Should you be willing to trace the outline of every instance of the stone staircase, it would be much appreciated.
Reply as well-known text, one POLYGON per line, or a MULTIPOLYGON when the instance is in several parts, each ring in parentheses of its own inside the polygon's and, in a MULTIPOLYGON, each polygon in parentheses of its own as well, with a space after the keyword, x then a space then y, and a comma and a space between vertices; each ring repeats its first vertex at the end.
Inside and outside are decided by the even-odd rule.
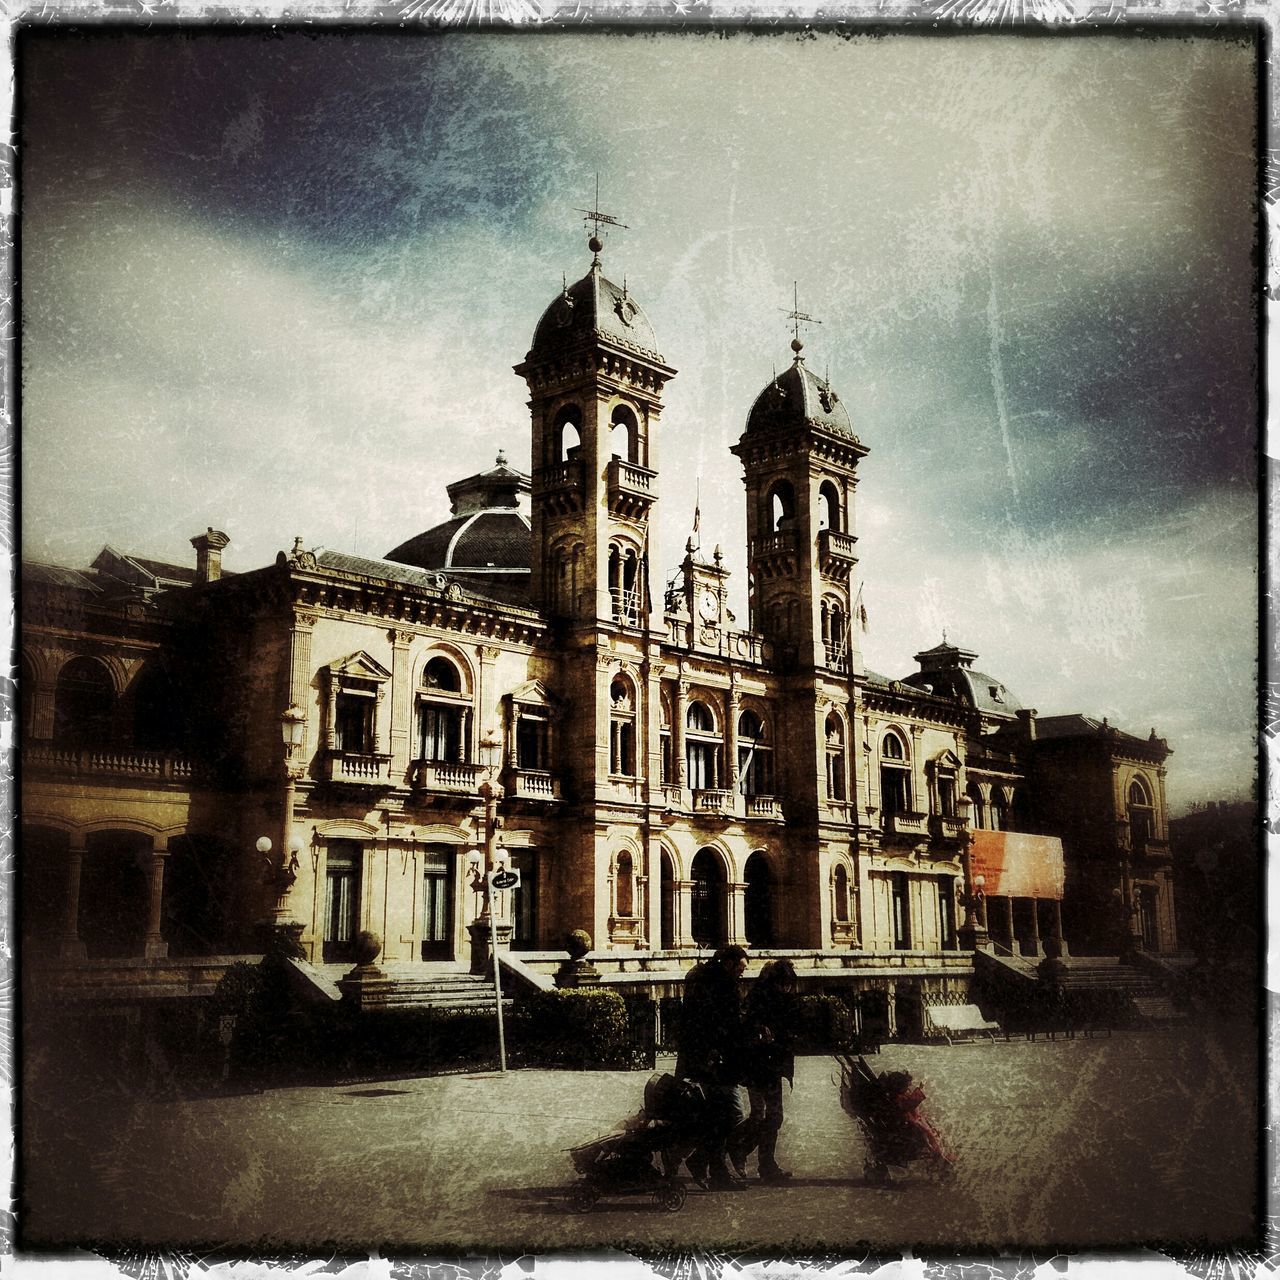
POLYGON ((1086 956, 1082 957, 1064 957, 1065 970, 1060 981, 1065 991, 1078 992, 1107 990, 1121 992, 1128 998, 1157 996, 1161 991, 1161 984, 1150 974, 1125 963, 1115 956, 1086 956))
MULTIPOLYGON (((361 1009, 397 1009, 420 1008, 491 1011, 496 1008, 495 990, 492 982, 455 965, 383 965, 381 977, 364 979, 360 984, 358 1002, 361 1009)), ((325 977, 337 986, 350 969, 349 965, 325 965, 323 969, 325 977)), ((504 989, 504 1009, 510 1008, 510 997, 504 989)))

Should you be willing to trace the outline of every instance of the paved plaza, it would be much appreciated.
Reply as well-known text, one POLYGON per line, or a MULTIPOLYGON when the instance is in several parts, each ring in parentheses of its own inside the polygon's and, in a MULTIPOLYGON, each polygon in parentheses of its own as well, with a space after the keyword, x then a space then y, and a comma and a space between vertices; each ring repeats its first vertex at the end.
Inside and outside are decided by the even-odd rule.
POLYGON ((666 1213, 641 1196, 605 1201, 585 1215, 570 1212, 565 1195, 575 1178, 566 1149, 607 1131, 639 1106, 646 1073, 525 1071, 381 1080, 178 1100, 130 1102, 107 1091, 66 1098, 28 1096, 23 1135, 23 1229, 28 1243, 128 1242, 133 1245, 308 1253, 378 1250, 399 1257, 502 1248, 546 1252, 614 1245, 848 1252, 916 1246, 974 1251, 1072 1246, 1114 1251, 1140 1244, 1243 1245, 1252 1235, 1257 1184, 1256 1047, 1242 1031, 1183 1029, 1093 1039, 992 1042, 950 1047, 888 1045, 873 1065, 914 1071, 928 1092, 927 1112, 961 1154, 956 1177, 943 1187, 916 1180, 888 1190, 864 1183, 862 1138, 839 1106, 832 1059, 801 1058, 779 1152, 795 1180, 780 1189, 755 1184, 731 1193, 691 1191, 681 1211, 666 1213))

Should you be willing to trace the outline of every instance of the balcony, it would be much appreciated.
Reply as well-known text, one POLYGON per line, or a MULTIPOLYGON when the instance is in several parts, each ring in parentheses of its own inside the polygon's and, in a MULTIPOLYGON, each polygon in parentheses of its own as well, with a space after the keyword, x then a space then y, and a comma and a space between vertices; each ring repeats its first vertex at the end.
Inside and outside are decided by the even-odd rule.
POLYGON ((773 578, 791 575, 796 572, 798 539, 795 529, 772 532, 752 539, 750 545, 751 562, 758 577, 773 578))
POLYGON ((818 555, 820 571, 827 577, 843 581, 847 579, 852 568, 857 562, 856 548, 857 538, 850 534, 831 529, 822 529, 818 535, 818 555))
POLYGON ((584 471, 581 461, 571 460, 549 465, 535 475, 533 489, 535 499, 541 498, 549 510, 558 514, 575 514, 583 509, 584 471))
POLYGON ((783 821, 783 814, 781 801, 776 796, 756 795, 747 795, 745 799, 745 812, 748 819, 775 821, 783 821))
POLYGON ((839 643, 824 642, 824 661, 826 669, 840 673, 847 673, 849 669, 849 654, 847 644, 843 642, 839 643))
POLYGON ((366 786, 390 786, 390 764, 391 758, 390 754, 331 751, 324 757, 323 776, 326 781, 333 783, 366 786))
POLYGON ((929 816, 928 827, 930 836, 935 840, 948 841, 958 841, 965 831, 965 821, 959 817, 934 814, 929 816))
POLYGON ((733 811, 733 802, 734 794, 731 790, 693 790, 693 808, 695 813, 729 817, 733 811))
POLYGON ((66 774, 112 776, 158 781, 189 781, 198 774, 197 766, 187 757, 168 752, 104 749, 100 748, 62 747, 43 744, 24 745, 21 758, 24 769, 41 769, 66 774))
POLYGON ((1132 839, 1132 848, 1133 856, 1161 859, 1167 859, 1170 855, 1170 846, 1167 840, 1139 836, 1132 839))
POLYGON ((446 794, 476 796, 484 771, 481 765, 458 762, 443 762, 420 760, 412 764, 412 785, 414 792, 422 794, 446 794))
POLYGON ((516 799, 545 802, 558 802, 560 798, 560 789, 557 777, 548 770, 517 769, 512 771, 507 794, 516 799))
POLYGON ((928 814, 910 811, 901 811, 891 813, 887 812, 882 815, 882 826, 886 835, 908 838, 914 840, 928 835, 928 814))
POLYGON ((616 457, 610 461, 607 471, 608 501, 610 512, 625 519, 644 519, 657 496, 656 485, 657 472, 616 457))

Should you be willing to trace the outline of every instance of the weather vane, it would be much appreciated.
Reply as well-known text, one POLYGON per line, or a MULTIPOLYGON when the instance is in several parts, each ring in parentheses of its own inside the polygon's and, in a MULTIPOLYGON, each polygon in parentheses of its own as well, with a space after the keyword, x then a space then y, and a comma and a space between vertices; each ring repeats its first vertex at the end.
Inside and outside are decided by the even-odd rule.
POLYGON ((793 282, 793 309, 785 313, 793 325, 794 336, 791 345, 798 359, 804 344, 800 341, 800 323, 821 324, 820 320, 806 313, 800 311, 798 305, 798 282, 793 282))
POLYGON ((594 255, 598 255, 603 246, 599 233, 602 225, 617 227, 623 229, 628 229, 627 224, 623 224, 616 218, 599 210, 599 177, 597 172, 596 176, 594 208, 590 210, 576 210, 584 215, 584 223, 589 222, 593 223, 593 232, 589 240, 588 245, 594 255))

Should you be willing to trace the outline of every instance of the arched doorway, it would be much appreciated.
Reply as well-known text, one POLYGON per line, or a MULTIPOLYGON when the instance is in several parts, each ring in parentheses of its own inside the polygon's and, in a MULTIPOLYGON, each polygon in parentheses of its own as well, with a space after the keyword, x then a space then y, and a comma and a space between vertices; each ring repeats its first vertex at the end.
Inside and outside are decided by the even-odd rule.
POLYGON ((772 907, 772 878, 763 852, 757 851, 750 855, 745 866, 744 924, 747 944, 752 947, 768 948, 774 946, 772 907))
POLYGON ((694 941, 700 948, 714 949, 723 946, 726 940, 726 877, 720 857, 712 849, 704 848, 694 856, 691 871, 692 886, 691 913, 691 929, 694 941))
POLYGON ((82 863, 78 931, 90 959, 142 955, 148 916, 151 870, 152 840, 147 834, 126 830, 110 830, 91 834, 86 841, 86 853, 82 863))
POLYGON ((660 878, 660 926, 659 949, 664 950, 674 949, 675 943, 675 875, 671 855, 664 850, 661 855, 660 878))

